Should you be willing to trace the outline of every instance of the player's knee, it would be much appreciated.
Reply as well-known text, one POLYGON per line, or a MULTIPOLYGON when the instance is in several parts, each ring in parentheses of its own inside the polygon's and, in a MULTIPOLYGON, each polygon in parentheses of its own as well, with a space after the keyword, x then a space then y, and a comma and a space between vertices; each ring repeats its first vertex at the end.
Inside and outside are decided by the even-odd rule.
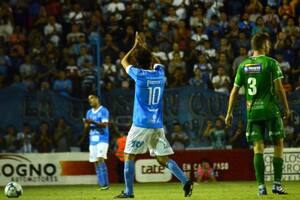
POLYGON ((125 152, 124 157, 125 161, 131 160, 135 160, 135 155, 131 154, 126 154, 125 152))
POLYGON ((277 139, 273 141, 275 149, 276 148, 280 148, 278 149, 282 148, 282 150, 284 145, 283 144, 283 140, 281 139, 277 139))
POLYGON ((169 158, 165 156, 163 157, 157 156, 156 159, 160 165, 165 166, 167 165, 167 160, 168 162, 169 158))
POLYGON ((256 141, 258 142, 254 142, 254 146, 253 149, 254 149, 254 153, 263 153, 264 151, 264 143, 261 141, 256 141))
POLYGON ((101 157, 100 156, 97 160, 98 163, 101 164, 99 163, 104 163, 105 161, 105 159, 101 157))

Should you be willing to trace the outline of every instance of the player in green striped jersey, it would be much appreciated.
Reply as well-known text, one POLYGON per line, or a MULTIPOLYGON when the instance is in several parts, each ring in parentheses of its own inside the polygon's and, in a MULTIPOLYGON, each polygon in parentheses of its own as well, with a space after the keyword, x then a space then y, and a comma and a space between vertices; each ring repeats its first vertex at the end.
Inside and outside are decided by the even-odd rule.
POLYGON ((264 136, 265 130, 267 130, 270 138, 274 144, 274 155, 273 159, 274 173, 274 181, 272 189, 272 192, 278 194, 287 194, 281 185, 281 181, 283 165, 283 140, 285 136, 279 106, 278 98, 283 103, 284 111, 284 117, 290 117, 290 112, 284 89, 282 86, 281 79, 283 76, 278 62, 270 57, 266 56, 269 52, 271 44, 268 35, 264 33, 258 33, 252 38, 251 43, 253 50, 253 56, 248 57, 239 65, 232 90, 230 95, 225 123, 230 126, 232 121, 232 117, 233 106, 236 100, 239 88, 243 86, 245 87, 246 94, 247 116, 247 129, 246 134, 248 142, 253 142, 254 156, 254 165, 256 177, 259 187, 259 195, 266 195, 267 193, 264 181, 264 171, 265 169, 263 157, 264 147, 264 136))

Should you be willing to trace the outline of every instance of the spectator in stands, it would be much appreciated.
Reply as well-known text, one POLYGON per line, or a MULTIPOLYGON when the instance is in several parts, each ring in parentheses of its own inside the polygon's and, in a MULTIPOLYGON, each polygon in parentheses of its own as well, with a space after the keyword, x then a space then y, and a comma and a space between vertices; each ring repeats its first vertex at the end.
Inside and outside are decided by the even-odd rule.
POLYGON ((201 71, 202 74, 210 79, 211 79, 212 75, 212 66, 211 64, 207 59, 206 55, 202 53, 200 53, 198 57, 198 61, 194 66, 194 68, 199 67, 201 71))
POLYGON ((72 8, 68 14, 66 18, 66 21, 73 24, 84 25, 85 22, 86 24, 87 18, 87 14, 84 10, 83 12, 82 6, 78 3, 75 3, 72 7, 72 8))
POLYGON ((200 7, 196 7, 196 8, 192 10, 192 15, 189 19, 189 23, 192 28, 198 27, 199 25, 202 26, 205 24, 207 24, 207 20, 204 16, 203 14, 204 12, 202 8, 200 7))
POLYGON ((26 123, 24 123, 23 126, 22 131, 17 134, 17 138, 18 148, 19 152, 24 153, 30 153, 34 152, 33 146, 32 142, 33 142, 34 133, 31 129, 31 128, 30 124, 26 123))
POLYGON ((17 142, 16 130, 14 125, 9 125, 6 130, 6 133, 4 137, 6 148, 5 147, 6 151, 6 152, 15 153, 16 153, 18 148, 17 149, 18 140, 17 142))
POLYGON ((42 121, 44 122, 41 122, 38 133, 37 133, 33 139, 34 148, 38 150, 39 153, 44 153, 51 152, 53 149, 53 133, 51 133, 49 126, 49 125, 46 121, 42 121))
POLYGON ((218 68, 217 75, 212 78, 212 82, 214 89, 215 92, 219 92, 221 93, 228 94, 229 92, 229 87, 231 83, 230 77, 225 73, 225 70, 223 66, 219 66, 218 68))
POLYGON ((93 59, 92 55, 89 54, 89 51, 87 47, 86 46, 82 46, 80 50, 80 55, 77 60, 77 66, 81 67, 82 69, 83 62, 86 62, 93 63, 93 59))
POLYGON ((82 79, 81 86, 81 92, 82 92, 81 96, 84 97, 85 97, 90 93, 95 90, 96 84, 95 86, 96 78, 96 72, 97 72, 92 63, 88 60, 84 60, 84 61, 82 64, 81 70, 80 71, 80 75, 82 79))
POLYGON ((70 56, 67 61, 67 66, 65 68, 66 78, 70 80, 71 80, 72 84, 72 96, 79 97, 80 95, 80 69, 76 64, 75 59, 71 56, 70 56))
POLYGON ((250 19, 251 21, 255 21, 255 19, 257 19, 260 14, 263 13, 263 7, 262 3, 258 0, 250 0, 250 2, 246 5, 245 9, 245 13, 246 12, 250 14, 250 19))
POLYGON ((20 65, 19 72, 20 75, 23 80, 29 77, 34 77, 36 73, 37 69, 36 71, 36 66, 31 63, 31 60, 29 56, 28 55, 24 57, 24 63, 20 65))
MULTIPOLYGON (((226 52, 221 51, 218 53, 217 60, 217 66, 221 66, 224 67, 225 73, 226 75, 230 76, 231 73, 232 75, 232 70, 231 72, 232 66, 230 62, 229 64, 229 58, 227 54, 226 53, 226 52)), ((214 66, 213 70, 216 71, 214 66)))
POLYGON ((173 72, 172 73, 171 75, 170 73, 170 82, 169 87, 173 87, 173 88, 177 87, 181 87, 185 86, 187 82, 186 81, 186 75, 183 70, 184 69, 180 67, 176 67, 178 68, 175 68, 173 72))
POLYGON ((289 3, 289 0, 283 0, 281 5, 278 10, 278 13, 280 17, 283 17, 285 15, 293 17, 294 15, 294 11, 289 3))
POLYGON ((90 50, 90 46, 91 45, 87 44, 86 39, 84 35, 80 35, 78 38, 78 42, 77 39, 72 45, 70 48, 70 51, 72 55, 78 56, 80 55, 80 51, 82 47, 86 47, 89 51, 90 50))
POLYGON ((180 50, 179 45, 178 43, 173 43, 173 47, 172 51, 168 53, 168 58, 170 61, 173 60, 174 56, 175 58, 175 54, 176 54, 180 55, 178 56, 182 58, 184 57, 184 52, 180 50))
POLYGON ((62 30, 62 26, 61 24, 56 22, 55 16, 50 16, 48 19, 48 23, 44 28, 44 33, 47 39, 52 42, 55 46, 59 46, 61 38, 62 30))
POLYGON ((71 28, 71 32, 67 34, 66 40, 67 38, 67 43, 70 45, 75 43, 79 41, 79 38, 83 36, 83 37, 85 36, 83 32, 80 31, 80 26, 77 24, 72 24, 71 28))
POLYGON ((125 11, 125 6, 124 2, 118 0, 114 0, 108 4, 107 7, 107 11, 110 13, 116 13, 120 12, 125 11))
POLYGON ((111 60, 115 60, 119 57, 117 57, 120 50, 117 46, 113 40, 112 35, 108 33, 107 33, 104 38, 104 44, 102 48, 101 49, 101 53, 102 51, 103 55, 109 56, 113 59, 111 60))
POLYGON ((216 180, 215 172, 213 168, 211 166, 209 162, 205 159, 204 159, 200 162, 202 163, 198 165, 197 173, 196 174, 197 182, 206 182, 211 181, 215 182, 216 180))
POLYGON ((177 52, 173 54, 169 64, 168 67, 168 72, 169 74, 173 74, 175 69, 178 68, 180 68, 183 73, 187 72, 186 71, 186 65, 182 58, 183 57, 181 57, 179 52, 177 52))
POLYGON ((166 64, 168 60, 168 58, 166 52, 163 51, 159 49, 159 46, 154 46, 153 49, 153 54, 158 57, 161 61, 162 62, 166 64))
POLYGON ((4 75, 2 76, 7 77, 9 76, 9 71, 11 66, 11 62, 9 56, 5 54, 4 48, 0 48, 0 75, 4 75))
POLYGON ((258 16, 260 17, 257 17, 256 21, 251 33, 252 36, 259 32, 265 32, 269 33, 270 32, 267 26, 265 26, 265 23, 262 16, 258 16))
MULTIPOLYGON (((162 51, 166 52, 170 52, 172 48, 172 44, 174 36, 172 29, 171 30, 167 22, 161 22, 160 28, 157 34, 156 35, 156 40, 158 45, 159 43, 159 49, 162 51)), ((169 54, 168 57, 169 59, 169 54)))
POLYGON ((243 121, 240 118, 238 121, 237 127, 233 132, 233 136, 229 139, 229 143, 232 147, 234 149, 248 148, 248 146, 246 138, 246 131, 244 127, 243 121))
POLYGON ((289 94, 291 93, 293 89, 291 84, 289 82, 288 77, 284 77, 282 80, 282 85, 286 93, 289 94))
POLYGON ((125 28, 125 34, 122 38, 121 45, 120 43, 121 49, 122 51, 127 52, 129 51, 131 46, 133 45, 132 42, 133 40, 134 42, 135 32, 133 26, 129 25, 125 28))
POLYGON ((194 68, 194 75, 189 81, 189 85, 194 86, 205 89, 208 89, 208 81, 209 81, 207 76, 204 76, 201 72, 200 67, 196 65, 194 68))
POLYGON ((247 49, 244 47, 240 47, 239 50, 239 56, 235 58, 232 66, 232 73, 233 71, 232 75, 235 76, 236 72, 236 69, 237 71, 239 65, 247 56, 247 49))
POLYGON ((72 90, 72 82, 71 80, 66 78, 66 76, 65 71, 62 70, 58 72, 57 77, 54 81, 53 84, 53 90, 63 96, 69 96, 71 94, 72 90))
POLYGON ((207 120, 206 128, 204 130, 202 135, 200 135, 200 139, 201 143, 202 144, 206 146, 210 146, 212 145, 211 142, 211 134, 214 130, 214 128, 211 120, 207 120))
POLYGON ((103 65, 103 69, 102 73, 103 79, 108 79, 112 82, 116 82, 117 80, 117 69, 115 64, 113 64, 110 56, 105 56, 104 62, 103 65))
POLYGON ((289 62, 285 60, 282 54, 277 54, 275 57, 278 62, 283 73, 284 77, 289 78, 290 74, 291 66, 289 62))
POLYGON ((63 117, 61 117, 60 119, 59 117, 54 133, 54 137, 55 151, 58 152, 66 152, 70 151, 70 148, 72 144, 72 131, 70 126, 68 125, 63 117))
POLYGON ((174 122, 173 125, 173 132, 171 134, 171 141, 173 150, 184 150, 186 146, 189 142, 189 138, 187 134, 182 130, 181 125, 179 122, 174 122))
POLYGON ((200 51, 204 50, 203 49, 203 46, 200 44, 204 42, 204 40, 208 40, 208 36, 204 31, 204 25, 202 24, 198 24, 194 29, 193 33, 191 35, 191 39, 195 41, 197 45, 197 49, 200 51))
POLYGON ((226 147, 226 131, 223 126, 223 122, 221 118, 217 118, 215 122, 215 127, 211 132, 211 137, 212 145, 214 149, 225 149, 226 147))
POLYGON ((11 9, 9 8, 8 7, 6 11, 6 9, 2 4, 0 16, 0 37, 4 37, 2 38, 7 39, 9 35, 11 35, 13 32, 13 26, 11 13, 11 9))

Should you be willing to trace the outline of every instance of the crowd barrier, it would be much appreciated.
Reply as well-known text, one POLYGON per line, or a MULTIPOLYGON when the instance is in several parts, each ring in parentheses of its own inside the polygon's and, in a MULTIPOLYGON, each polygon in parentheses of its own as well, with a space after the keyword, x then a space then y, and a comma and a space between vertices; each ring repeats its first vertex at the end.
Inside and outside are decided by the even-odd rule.
MULTIPOLYGON (((97 184, 93 163, 88 162, 88 153, 84 152, 71 152, 69 153, 48 153, 14 154, 4 153, 0 154, 0 185, 4 185, 10 181, 16 181, 24 185, 62 185, 85 184, 97 184)), ((252 158, 253 154, 251 150, 246 149, 244 150, 198 150, 178 151, 170 157, 174 159, 183 170, 187 176, 194 180, 198 166, 203 159, 209 161, 216 171, 218 176, 217 179, 220 181, 242 181, 255 180, 252 158)), ((135 164, 135 178, 137 182, 163 182, 176 181, 176 178, 172 176, 167 169, 159 165, 155 159, 146 154, 137 156, 135 164)), ((283 180, 287 180, 300 181, 300 148, 292 148, 290 149, 285 149, 284 160, 283 180)), ((117 182, 118 178, 117 165, 117 159, 113 154, 109 154, 107 162, 110 182, 117 182)), ((266 149, 264 158, 266 163, 266 180, 273 180, 272 154, 274 152, 270 149, 266 149)))
MULTIPOLYGON (((85 184, 96 184, 97 182, 93 163, 88 162, 88 152, 71 152, 69 153, 46 153, 14 154, 4 153, 0 154, 0 185, 4 185, 10 181, 16 181, 24 185, 62 185, 85 184)), ((244 181, 255 180, 253 165, 252 159, 253 155, 252 151, 248 149, 242 150, 198 150, 178 151, 170 157, 175 160, 189 178, 195 179, 195 175, 199 165, 203 159, 209 161, 216 171, 218 176, 217 179, 220 181, 244 181)), ((167 169, 159 165, 155 159, 146 154, 137 156, 135 164, 135 178, 137 182, 161 182, 178 181, 170 173, 167 169)), ((292 181, 300 181, 300 148, 292 148, 290 149, 285 149, 284 158, 283 180, 292 181)), ((117 182, 118 178, 117 165, 117 159, 113 154, 109 154, 107 161, 110 182, 117 182)), ((273 177, 272 157, 273 149, 266 149, 264 157, 266 165, 266 180, 272 181, 273 177)))

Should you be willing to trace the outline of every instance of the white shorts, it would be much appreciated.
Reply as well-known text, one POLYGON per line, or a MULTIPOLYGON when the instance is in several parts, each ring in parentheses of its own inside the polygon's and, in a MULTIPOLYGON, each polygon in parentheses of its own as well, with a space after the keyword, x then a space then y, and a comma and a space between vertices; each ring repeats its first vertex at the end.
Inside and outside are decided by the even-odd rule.
POLYGON ((102 158, 107 159, 108 145, 108 143, 100 142, 102 143, 99 143, 95 145, 90 145, 89 148, 89 152, 90 152, 89 156, 89 160, 90 162, 94 162, 98 161, 98 158, 102 158))
POLYGON ((164 129, 162 128, 153 129, 136 127, 133 124, 128 134, 125 148, 124 152, 130 154, 141 154, 146 153, 149 148, 150 154, 152 156, 162 156, 174 154, 174 153, 170 145, 165 136, 164 129))

